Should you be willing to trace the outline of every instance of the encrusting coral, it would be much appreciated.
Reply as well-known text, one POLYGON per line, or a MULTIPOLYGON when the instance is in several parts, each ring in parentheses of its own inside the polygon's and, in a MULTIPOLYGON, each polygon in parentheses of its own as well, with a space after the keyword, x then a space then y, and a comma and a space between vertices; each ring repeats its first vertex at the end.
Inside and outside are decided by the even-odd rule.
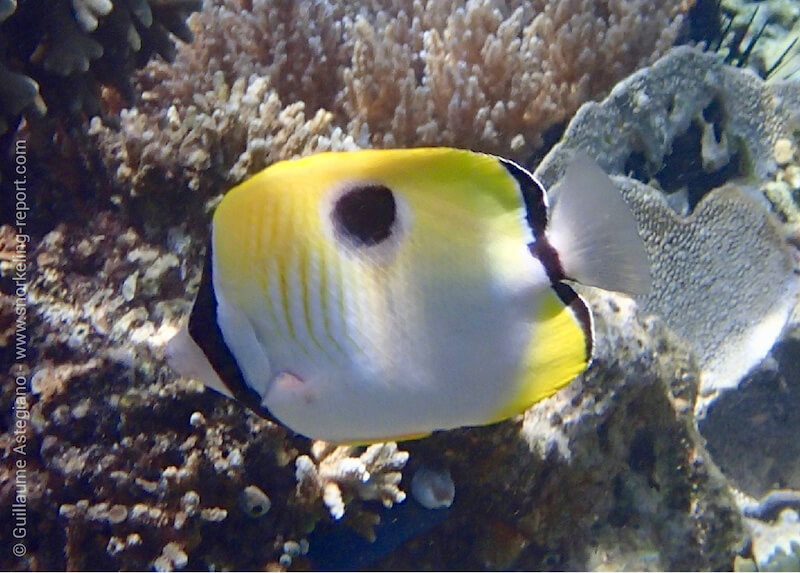
POLYGON ((662 194, 632 180, 620 184, 641 222, 641 230, 651 259, 654 279, 653 293, 643 299, 643 308, 662 317, 694 346, 704 369, 701 390, 704 398, 697 405, 702 406, 719 392, 738 385, 743 376, 766 356, 781 333, 796 303, 800 287, 795 271, 798 263, 787 247, 784 235, 775 218, 745 188, 730 184, 712 190, 698 204, 690 216, 683 218, 671 210, 662 194), (724 306, 729 312, 722 313, 718 305, 724 306))
POLYGON ((451 145, 523 157, 540 142, 547 129, 569 117, 586 100, 602 96, 616 81, 665 52, 677 37, 689 3, 675 0, 666 2, 577 0, 536 2, 381 0, 355 3, 314 0, 241 3, 236 0, 209 0, 204 10, 190 21, 197 38, 193 46, 180 46, 174 65, 152 62, 138 78, 142 96, 117 127, 95 120, 91 128, 104 159, 120 186, 140 195, 164 186, 199 188, 208 196, 275 161, 328 148, 451 145))
POLYGON ((741 183, 749 178, 755 187, 778 170, 774 146, 790 137, 800 115, 800 90, 795 82, 766 83, 753 73, 725 66, 718 56, 679 46, 651 67, 640 71, 620 83, 604 102, 587 104, 577 113, 561 141, 535 171, 547 186, 557 180, 576 149, 589 153, 611 174, 630 174, 661 189, 648 195, 644 184, 627 193, 651 257, 654 290, 641 300, 644 309, 659 315, 693 346, 704 367, 701 408, 709 395, 737 385, 743 376, 767 354, 788 320, 800 288, 795 271, 796 263, 780 228, 756 189, 746 192, 741 183), (739 188, 712 191, 730 180, 739 188))

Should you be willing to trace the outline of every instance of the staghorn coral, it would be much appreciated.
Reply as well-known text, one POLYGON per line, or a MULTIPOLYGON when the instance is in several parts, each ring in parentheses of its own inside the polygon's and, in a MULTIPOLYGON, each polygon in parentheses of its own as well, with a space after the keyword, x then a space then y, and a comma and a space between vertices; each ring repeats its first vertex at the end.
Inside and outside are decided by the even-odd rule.
POLYGON ((600 96, 627 73, 653 60, 671 45, 681 26, 688 3, 578 0, 525 3, 487 0, 433 2, 388 0, 354 3, 314 0, 241 3, 234 0, 209 1, 191 21, 197 40, 192 47, 180 47, 173 66, 153 62, 138 76, 142 97, 117 127, 95 120, 92 131, 107 166, 115 173, 119 185, 139 193, 159 188, 153 182, 164 176, 172 186, 202 188, 205 195, 219 192, 218 182, 233 183, 275 161, 324 148, 316 143, 331 140, 330 148, 434 145, 452 145, 522 157, 539 143, 546 129, 564 120, 585 100, 600 96), (262 134, 279 134, 286 128, 276 112, 282 108, 298 116, 296 127, 303 128, 299 147, 262 134), (139 176, 142 172, 155 174, 152 179, 139 176))

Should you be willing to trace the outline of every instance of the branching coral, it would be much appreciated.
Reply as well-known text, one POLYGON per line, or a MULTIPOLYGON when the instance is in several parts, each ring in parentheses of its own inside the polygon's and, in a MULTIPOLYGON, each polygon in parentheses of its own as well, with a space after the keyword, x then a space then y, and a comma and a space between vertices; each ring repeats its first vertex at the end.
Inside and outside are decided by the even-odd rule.
POLYGON ((378 147, 444 144, 522 156, 538 143, 547 128, 567 118, 582 102, 602 95, 621 77, 665 52, 679 32, 687 2, 666 2, 574 0, 526 3, 485 0, 435 2, 387 0, 353 3, 319 0, 252 2, 247 10, 236 0, 218 0, 210 3, 191 23, 198 39, 192 47, 181 47, 173 67, 154 62, 140 76, 142 99, 118 129, 95 122, 93 129, 106 162, 118 176, 119 183, 140 193, 147 187, 137 174, 141 171, 172 174, 174 183, 198 187, 198 179, 208 173, 211 189, 217 181, 235 182, 277 159, 317 150, 330 140, 331 149, 354 145, 378 147), (270 141, 256 132, 280 132, 275 106, 303 111, 304 129, 308 139, 318 138, 310 147, 285 146, 280 139, 270 141), (142 132, 161 144, 160 153, 143 157, 135 151, 142 132), (254 91, 233 121, 228 110, 235 90, 254 91), (198 123, 212 125, 217 133, 198 147, 193 130, 198 123), (258 130, 242 127, 259 122, 258 130))
POLYGON ((16 125, 23 113, 29 118, 43 115, 46 106, 54 114, 80 112, 99 113, 100 85, 111 86, 127 97, 131 96, 130 76, 133 70, 147 62, 155 52, 168 59, 175 53, 170 33, 183 40, 191 40, 191 33, 185 25, 185 18, 200 5, 200 0, 73 0, 69 2, 58 0, 19 2, 6 1, 0 4, 0 125, 0 135, 16 125))
POLYGON ((240 79, 228 86, 221 72, 214 75, 215 83, 209 92, 196 94, 192 105, 185 107, 171 106, 167 109, 162 128, 151 125, 152 117, 136 109, 121 112, 122 132, 110 132, 97 117, 92 120, 89 133, 102 138, 108 164, 114 167, 117 179, 128 182, 134 195, 165 183, 176 185, 184 184, 207 193, 227 179, 219 173, 220 166, 227 166, 233 179, 239 179, 269 163, 297 155, 332 149, 352 149, 356 146, 354 141, 332 126, 332 114, 321 109, 308 119, 302 102, 286 106, 263 78, 240 79))
POLYGON ((390 442, 370 445, 361 453, 357 447, 347 446, 334 446, 325 442, 317 441, 312 447, 312 457, 305 455, 298 457, 296 461, 296 476, 298 483, 298 496, 312 501, 321 497, 333 518, 340 519, 344 516, 346 504, 354 498, 366 500, 379 500, 387 507, 405 500, 405 494, 398 487, 402 476, 400 472, 408 459, 408 453, 398 449, 396 443, 390 442))

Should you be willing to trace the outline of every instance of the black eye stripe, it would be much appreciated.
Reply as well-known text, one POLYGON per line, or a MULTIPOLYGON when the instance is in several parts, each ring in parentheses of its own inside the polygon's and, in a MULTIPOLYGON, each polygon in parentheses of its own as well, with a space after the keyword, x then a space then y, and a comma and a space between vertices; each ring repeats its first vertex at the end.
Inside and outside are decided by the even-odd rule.
POLYGON ((199 290, 189 319, 188 328, 191 337, 203 352, 214 370, 233 396, 235 398, 263 417, 275 421, 276 419, 265 406, 261 405, 261 397, 246 381, 238 363, 224 339, 218 320, 218 306, 217 297, 213 284, 212 248, 209 244, 199 290))
POLYGON ((397 218, 397 204, 393 193, 388 187, 377 184, 370 184, 349 189, 336 199, 331 215, 337 237, 356 247, 367 247, 379 244, 390 237, 397 218))

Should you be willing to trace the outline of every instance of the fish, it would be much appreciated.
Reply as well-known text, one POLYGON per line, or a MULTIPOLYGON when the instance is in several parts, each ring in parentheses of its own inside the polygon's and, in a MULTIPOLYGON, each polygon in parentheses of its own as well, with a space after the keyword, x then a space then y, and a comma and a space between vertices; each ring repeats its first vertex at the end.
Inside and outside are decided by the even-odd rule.
POLYGON ((514 416, 557 391, 587 369, 593 357, 594 333, 592 313, 573 283, 632 294, 646 293, 650 284, 649 263, 632 214, 614 183, 590 157, 577 154, 562 178, 549 192, 527 169, 509 159, 462 149, 438 147, 323 153, 273 164, 228 191, 215 209, 201 283, 189 318, 167 345, 167 362, 180 375, 196 379, 305 437, 336 443, 360 444, 420 438, 435 431, 492 424, 514 416))

